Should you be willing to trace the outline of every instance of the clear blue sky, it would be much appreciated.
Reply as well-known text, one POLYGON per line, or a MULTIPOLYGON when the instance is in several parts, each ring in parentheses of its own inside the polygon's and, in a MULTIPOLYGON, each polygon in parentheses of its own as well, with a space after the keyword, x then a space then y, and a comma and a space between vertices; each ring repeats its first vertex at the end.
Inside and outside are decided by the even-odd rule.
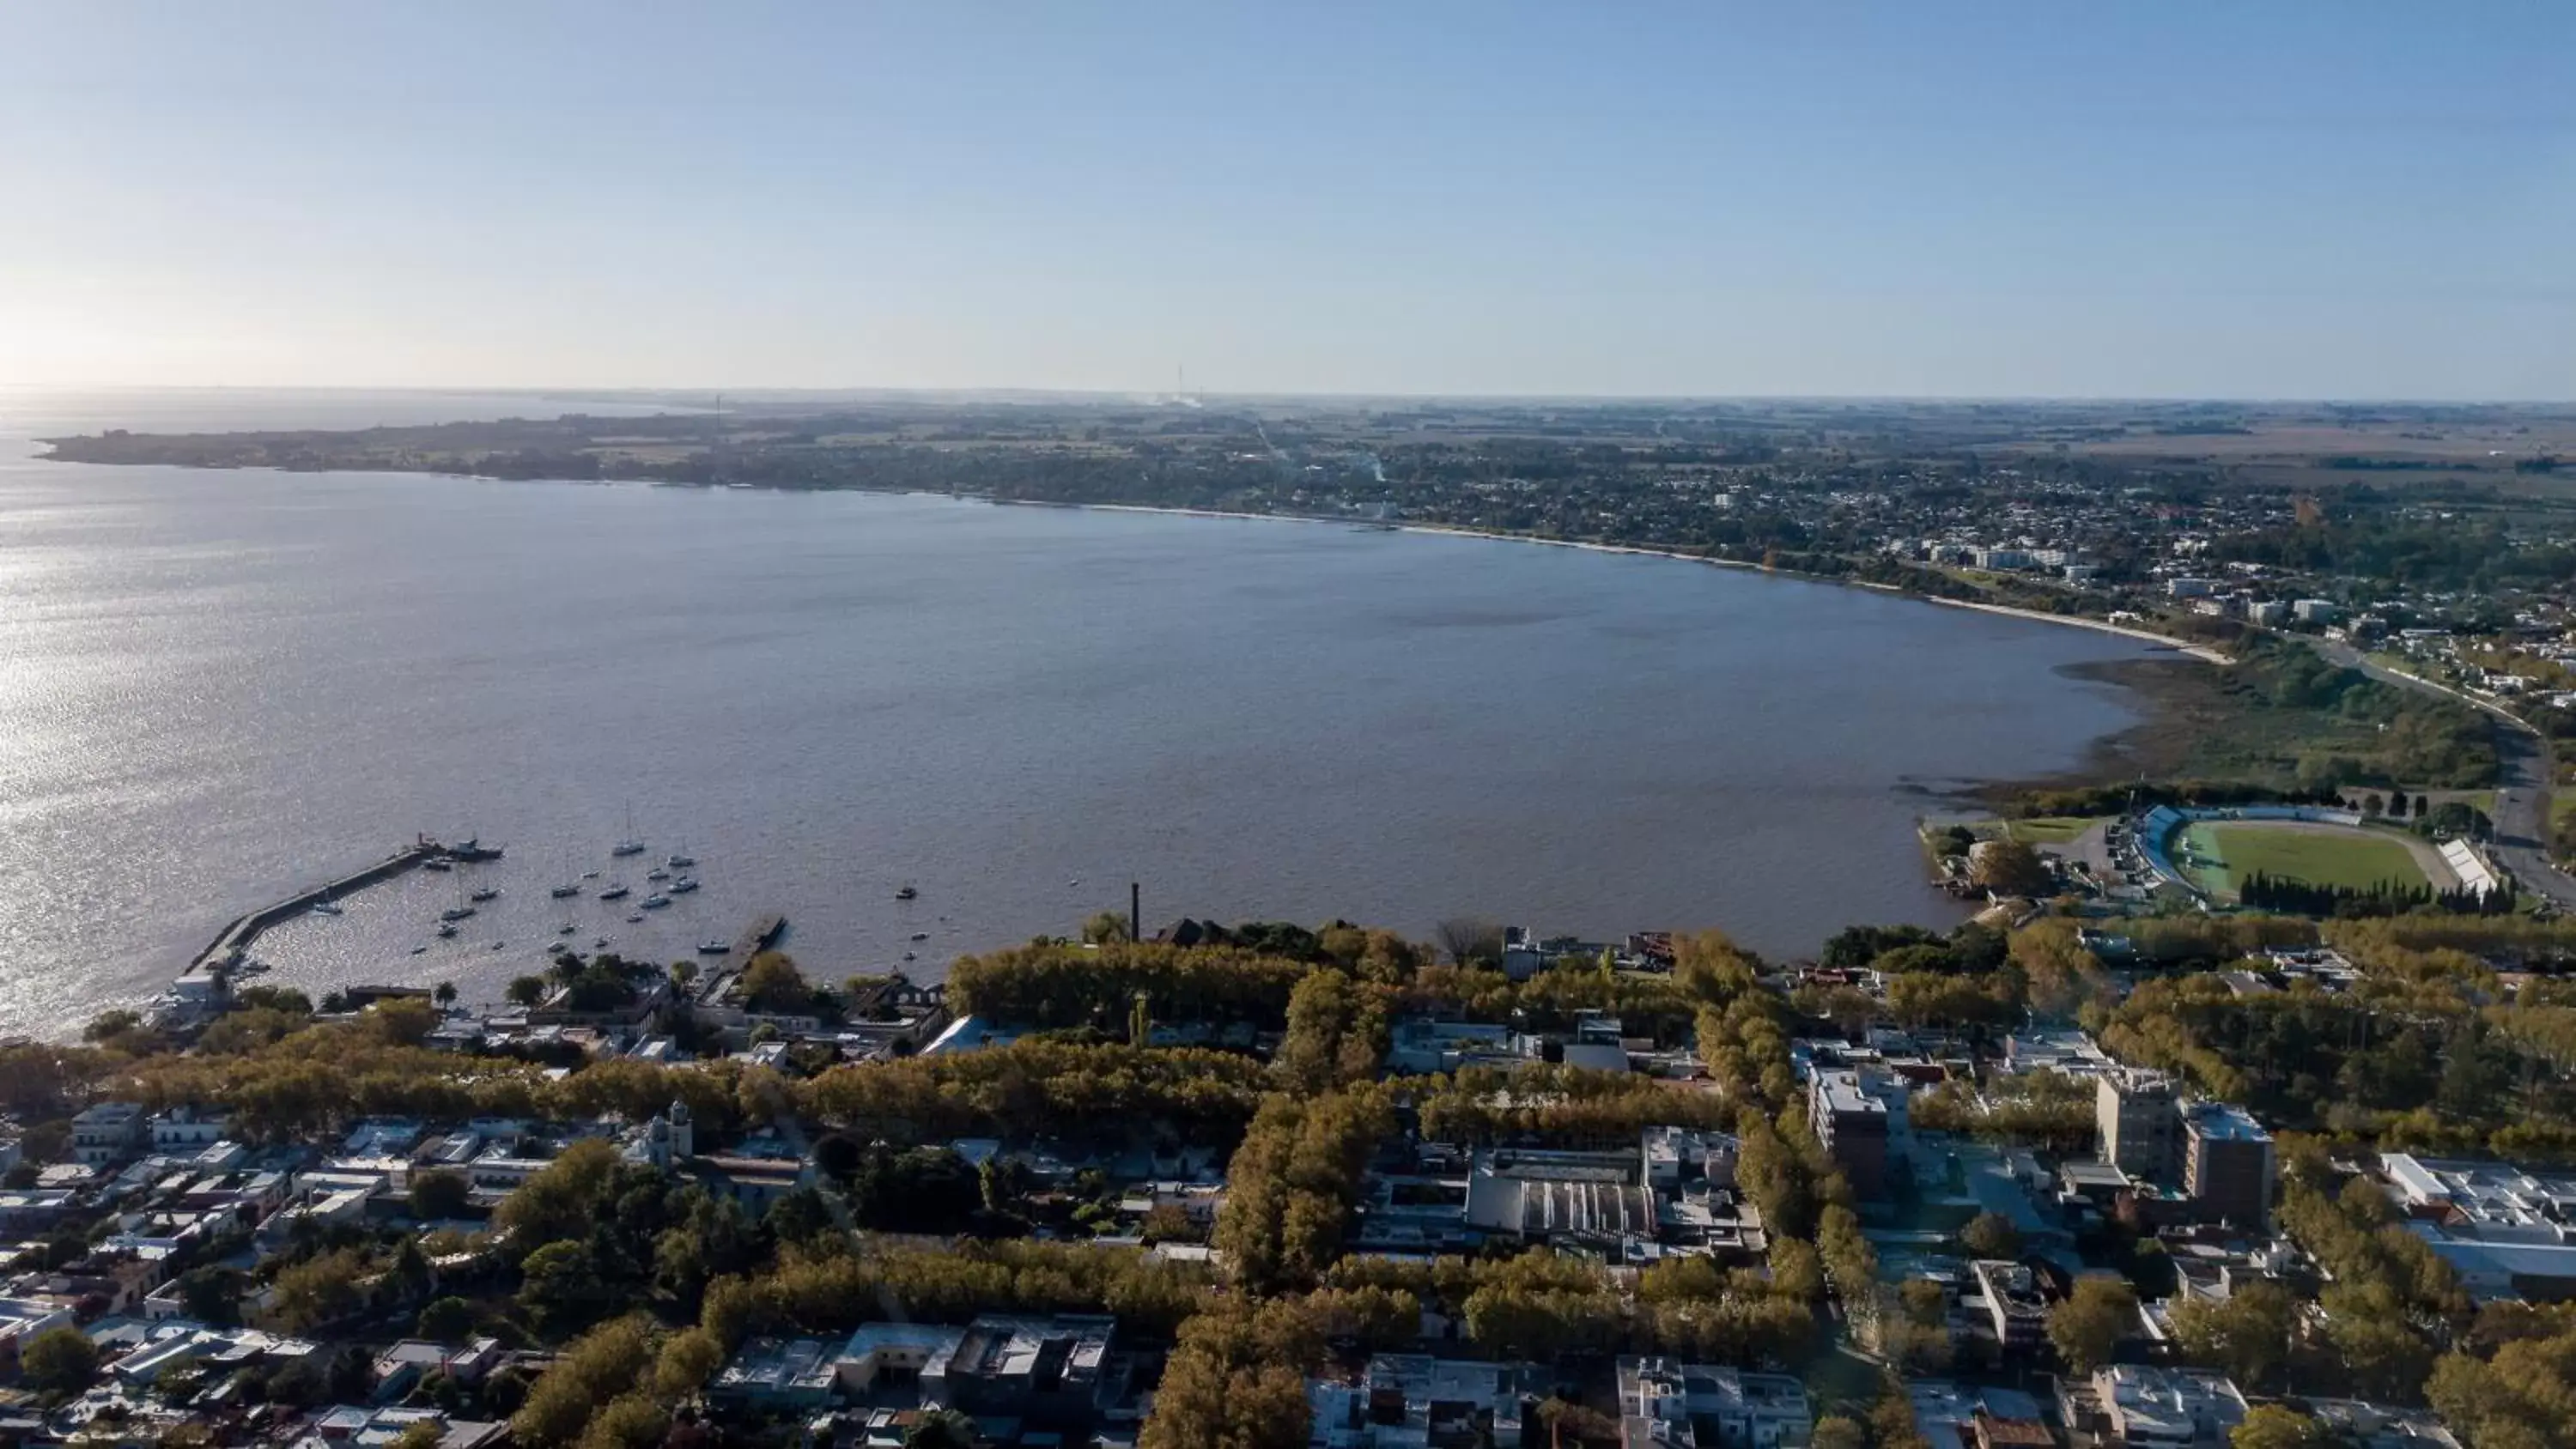
POLYGON ((0 4, 0 382, 1019 387, 1167 390, 1177 364, 1204 391, 2576 398, 2576 4, 1499 5, 653 4, 0 4))

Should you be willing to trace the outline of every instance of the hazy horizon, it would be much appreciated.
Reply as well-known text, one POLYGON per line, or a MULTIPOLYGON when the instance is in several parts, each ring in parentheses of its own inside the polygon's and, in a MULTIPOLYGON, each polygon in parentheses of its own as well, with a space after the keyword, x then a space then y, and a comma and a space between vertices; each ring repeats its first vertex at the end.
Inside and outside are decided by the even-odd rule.
POLYGON ((2576 97, 2562 83, 2576 11, 2490 3, 2450 9, 2173 6, 2118 13, 1985 3, 1865 17, 1643 4, 1614 17, 1516 6, 1306 7, 1280 12, 1141 6, 843 8, 779 3, 700 13, 595 3, 393 9, 273 1, 226 8, 23 7, 0 21, 20 66, 0 95, 0 191, 19 202, 0 238, 0 385, 1169 394, 1245 397, 1693 400, 2462 402, 2576 397, 2576 291, 2561 260, 2576 229, 2576 97))

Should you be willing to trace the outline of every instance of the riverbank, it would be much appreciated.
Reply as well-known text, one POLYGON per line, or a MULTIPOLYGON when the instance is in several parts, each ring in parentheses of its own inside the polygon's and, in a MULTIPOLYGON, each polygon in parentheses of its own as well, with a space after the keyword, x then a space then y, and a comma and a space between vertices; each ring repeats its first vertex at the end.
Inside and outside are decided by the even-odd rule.
MULTIPOLYGON (((1533 535, 1415 523, 1391 525, 1395 532, 1558 547, 1589 552, 1671 560, 1775 575, 1809 582, 1849 587, 1953 608, 2092 630, 2163 646, 2195 659, 2224 666, 2230 657, 2209 645, 2107 620, 1917 593, 1878 582, 1854 580, 1693 553, 1608 542, 1549 538, 1533 535)), ((1369 521, 1325 516, 1194 509, 1121 504, 1067 503, 984 498, 980 500, 1007 506, 1060 508, 1189 517, 1372 527, 1369 521)))

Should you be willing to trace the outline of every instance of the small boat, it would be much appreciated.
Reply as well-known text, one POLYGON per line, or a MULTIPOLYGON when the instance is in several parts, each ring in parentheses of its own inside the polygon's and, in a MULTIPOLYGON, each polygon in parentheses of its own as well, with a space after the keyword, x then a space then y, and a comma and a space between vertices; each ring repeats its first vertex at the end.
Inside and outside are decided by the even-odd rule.
POLYGON ((442 938, 452 938, 458 934, 458 927, 453 922, 444 922, 437 927, 436 934, 442 938))
POLYGON ((674 869, 683 869, 694 867, 697 863, 696 858, 685 853, 675 853, 667 858, 665 864, 674 869))
POLYGON ((343 908, 333 901, 326 899, 315 902, 309 909, 309 913, 313 915, 335 917, 343 914, 343 908))
POLYGON ((491 943, 490 948, 493 952, 503 950, 505 946, 505 942, 497 940, 491 943))
POLYGON ((661 882, 671 880, 672 874, 668 869, 657 867, 647 871, 645 878, 649 881, 661 882))
POLYGON ((594 938, 593 949, 605 949, 610 943, 612 938, 605 935, 594 938))
POLYGON ((921 942, 929 939, 929 933, 925 932, 916 932, 911 935, 910 939, 915 942, 921 942))
POLYGON ((550 897, 557 899, 562 899, 578 896, 581 892, 581 886, 567 883, 550 888, 550 897))
POLYGON ((916 959, 916 953, 906 951, 901 958, 906 961, 911 961, 916 959))
POLYGON ((720 940, 708 940, 699 944, 697 950, 700 954, 713 955, 727 954, 731 949, 730 943, 720 940))
POLYGON ((626 830, 624 835, 611 849, 612 856, 624 857, 642 854, 647 847, 635 837, 631 801, 626 810, 626 830))
POLYGON ((629 923, 640 923, 645 919, 644 915, 639 911, 628 914, 625 919, 629 923))
POLYGON ((428 948, 425 944, 413 946, 408 954, 415 956, 427 953, 428 948))
POLYGON ((450 872, 454 869, 453 862, 443 857, 434 857, 423 862, 423 868, 430 871, 445 873, 450 872))
POLYGON ((598 879, 603 873, 597 870, 589 870, 581 873, 581 879, 586 880, 598 879))
POLYGON ((456 906, 440 912, 440 920, 451 923, 472 917, 477 913, 472 906, 456 906))
POLYGON ((558 928, 558 934, 568 936, 574 934, 577 928, 573 922, 564 922, 558 928))
POLYGON ((664 894, 657 892, 645 897, 639 904, 645 909, 658 909, 666 907, 672 904, 671 898, 664 894))
POLYGON ((693 877, 683 876, 670 883, 668 888, 671 893, 676 894, 692 892, 700 889, 700 884, 693 877))
POLYGON ((476 902, 483 902, 495 899, 502 893, 499 887, 487 886, 475 890, 469 894, 469 900, 476 902))
POLYGON ((895 893, 895 898, 900 901, 908 901, 917 899, 919 892, 913 885, 907 884, 899 888, 895 893))
POLYGON ((631 893, 628 887, 621 882, 612 882, 598 893, 598 898, 605 901, 624 899, 631 893))

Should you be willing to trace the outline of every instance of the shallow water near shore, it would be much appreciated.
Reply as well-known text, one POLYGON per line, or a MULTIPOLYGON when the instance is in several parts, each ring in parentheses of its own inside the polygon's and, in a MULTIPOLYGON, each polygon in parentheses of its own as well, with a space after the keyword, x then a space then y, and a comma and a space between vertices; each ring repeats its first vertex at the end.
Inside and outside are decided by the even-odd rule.
POLYGON ((821 978, 901 965, 927 979, 955 955, 1066 928, 1144 883, 1146 917, 1347 917, 1421 932, 1464 913, 1586 935, 1719 924, 1765 953, 1803 952, 1850 921, 1950 923, 1957 909, 1927 887, 1911 827, 1931 784, 2051 774, 2136 718, 2117 690, 2058 669, 2154 652, 2128 639, 1686 562, 1331 526, 989 505, 937 497, 491 482, 414 475, 237 473, 43 464, 27 438, 64 428, 290 425, 296 403, 196 397, 182 422, 129 402, 0 411, 0 1029, 62 1036, 95 1010, 156 992, 233 915, 377 859, 421 831, 505 844, 505 861, 444 876, 418 872, 264 936, 256 952, 294 984, 448 980, 490 996, 560 939, 672 960, 772 909, 790 917, 789 948, 821 978), (683 849, 705 887, 631 923, 650 864, 683 849), (501 889, 449 940, 431 927, 465 887, 501 889), (611 859, 630 807, 646 856, 611 859), (625 903, 594 899, 615 878, 635 888, 625 903), (547 887, 597 871, 568 902, 547 887))

